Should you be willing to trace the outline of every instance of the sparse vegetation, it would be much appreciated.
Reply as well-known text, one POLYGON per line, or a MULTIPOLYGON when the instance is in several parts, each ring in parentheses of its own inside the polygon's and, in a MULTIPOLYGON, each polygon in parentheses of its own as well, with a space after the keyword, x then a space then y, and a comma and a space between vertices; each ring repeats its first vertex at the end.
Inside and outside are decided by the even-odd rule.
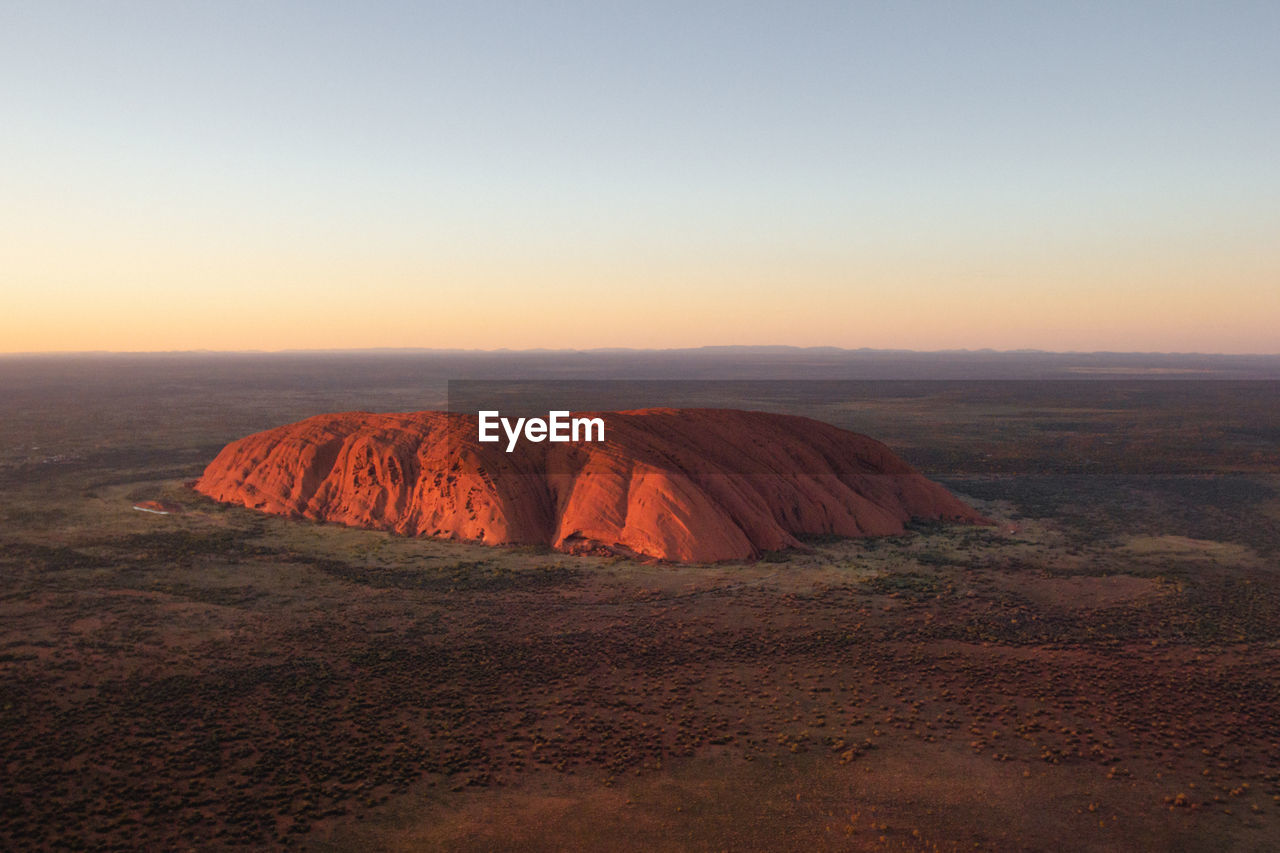
POLYGON ((202 500, 181 485, 228 438, 321 409, 420 407, 407 391, 333 392, 320 380, 287 376, 265 391, 173 384, 172 396, 121 401, 92 390, 76 401, 0 401, 5 457, 0 473, 0 741, 0 846, 15 849, 393 847, 404 838, 466 848, 460 802, 493 833, 490 846, 521 847, 536 816, 584 844, 621 824, 640 839, 688 836, 692 848, 772 849, 801 837, 807 846, 1018 848, 1052 847, 1071 837, 1118 849, 1261 842, 1278 832, 1280 737, 1277 463, 1257 441, 1274 432, 1279 404, 1254 387, 1172 391, 1147 385, 949 387, 859 388, 857 409, 819 399, 810 412, 904 444, 902 455, 980 503, 997 528, 914 525, 906 536, 856 541, 808 536, 806 546, 739 565, 686 566, 430 541, 262 516, 202 500), (132 500, 165 500, 187 510, 171 517, 132 512, 132 500), (68 414, 93 404, 114 416, 69 423, 68 414), (1122 476, 1084 472, 1083 456, 1122 476), (1186 450, 1189 432, 1209 437, 1186 450), (562 815, 546 803, 574 802, 562 815))

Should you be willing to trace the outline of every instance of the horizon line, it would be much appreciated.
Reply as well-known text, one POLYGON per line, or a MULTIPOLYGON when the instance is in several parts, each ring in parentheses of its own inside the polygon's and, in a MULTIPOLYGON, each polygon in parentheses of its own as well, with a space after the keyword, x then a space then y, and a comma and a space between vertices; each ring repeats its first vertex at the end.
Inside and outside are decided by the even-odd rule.
POLYGON ((281 355, 438 354, 501 355, 541 354, 684 353, 719 351, 773 351, 822 352, 830 354, 967 355, 1133 356, 1167 356, 1229 358, 1280 358, 1280 352, 1259 352, 1237 353, 1191 351, 1094 350, 1047 350, 1032 348, 1021 348, 1000 350, 992 348, 950 348, 931 350, 862 347, 850 348, 828 345, 743 344, 676 347, 612 347, 564 348, 534 347, 529 348, 385 347, 251 349, 116 350, 44 350, 0 352, 0 357, 131 356, 227 356, 244 355, 277 356, 281 355))

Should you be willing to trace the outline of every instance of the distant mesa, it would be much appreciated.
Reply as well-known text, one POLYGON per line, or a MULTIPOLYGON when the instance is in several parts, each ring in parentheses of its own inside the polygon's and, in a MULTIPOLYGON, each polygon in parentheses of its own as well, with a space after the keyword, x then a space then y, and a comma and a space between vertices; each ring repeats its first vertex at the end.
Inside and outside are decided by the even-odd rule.
POLYGON ((770 413, 717 409, 647 409, 594 415, 607 421, 604 443, 521 443, 509 454, 502 445, 478 442, 476 416, 432 411, 400 414, 343 413, 322 415, 248 436, 226 446, 195 483, 196 490, 218 501, 282 515, 392 531, 399 534, 474 541, 494 545, 544 545, 570 553, 611 553, 683 562, 749 560, 769 551, 804 547, 797 536, 820 533, 854 537, 900 534, 912 519, 987 524, 977 512, 900 460, 882 442, 811 419, 770 413))

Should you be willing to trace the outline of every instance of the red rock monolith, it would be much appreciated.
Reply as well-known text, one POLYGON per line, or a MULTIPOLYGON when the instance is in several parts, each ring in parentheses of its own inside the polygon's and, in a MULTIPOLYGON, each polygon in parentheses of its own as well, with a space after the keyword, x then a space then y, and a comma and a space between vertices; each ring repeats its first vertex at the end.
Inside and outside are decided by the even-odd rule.
POLYGON ((475 416, 431 411, 401 414, 342 413, 322 415, 245 437, 224 447, 195 485, 196 490, 219 501, 286 516, 328 521, 404 534, 501 544, 543 544, 568 552, 610 552, 686 562, 752 559, 763 552, 803 546, 796 536, 820 533, 851 537, 899 534, 911 519, 983 524, 986 520, 938 484, 925 478, 874 439, 804 417, 723 409, 650 409, 593 414, 606 420, 605 442, 519 443, 508 453, 505 442, 479 443, 475 416))

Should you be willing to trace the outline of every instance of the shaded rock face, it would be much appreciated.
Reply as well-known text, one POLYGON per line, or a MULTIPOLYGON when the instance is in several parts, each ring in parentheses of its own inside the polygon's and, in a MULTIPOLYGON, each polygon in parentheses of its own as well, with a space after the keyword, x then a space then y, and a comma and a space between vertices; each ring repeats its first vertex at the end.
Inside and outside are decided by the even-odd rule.
POLYGON ((716 409, 651 409, 593 415, 606 420, 604 443, 520 443, 508 454, 505 443, 479 443, 475 416, 437 412, 396 414, 344 413, 323 415, 249 436, 227 445, 194 486, 213 499, 270 513, 386 530, 409 536, 429 536, 498 544, 543 544, 566 552, 610 552, 686 562, 751 559, 763 552, 801 546, 797 534, 832 534, 851 537, 898 534, 911 519, 982 523, 986 520, 937 484, 921 476, 878 441, 807 418, 766 413, 716 409))

